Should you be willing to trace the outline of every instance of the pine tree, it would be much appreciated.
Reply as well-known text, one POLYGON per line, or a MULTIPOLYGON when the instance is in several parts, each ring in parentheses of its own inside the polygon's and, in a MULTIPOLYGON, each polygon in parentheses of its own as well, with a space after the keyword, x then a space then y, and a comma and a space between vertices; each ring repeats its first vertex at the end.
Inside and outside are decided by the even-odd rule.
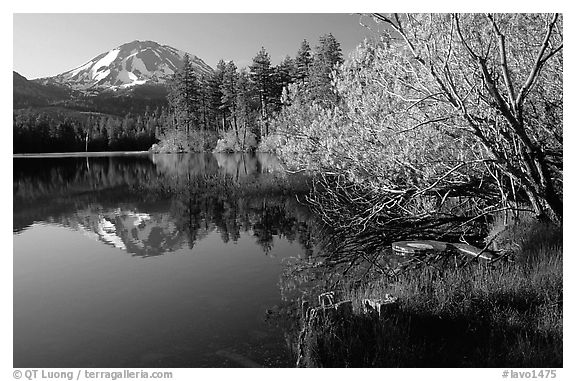
POLYGON ((174 118, 177 128, 185 128, 187 140, 190 137, 190 129, 198 125, 199 115, 199 86, 197 77, 195 73, 188 55, 186 54, 183 60, 183 65, 182 69, 176 72, 171 82, 170 91, 168 97, 169 103, 174 113, 174 118))
POLYGON ((209 116, 210 93, 209 84, 209 80, 206 76, 201 75, 198 82, 199 86, 198 93, 198 103, 200 119, 202 127, 202 131, 207 131, 209 128, 208 124, 209 116))
POLYGON ((113 117, 109 116, 107 120, 106 127, 107 134, 106 132, 106 134, 108 138, 108 145, 109 149, 114 149, 117 142, 118 127, 118 123, 117 122, 113 117))
POLYGON ((296 71, 296 78, 299 82, 306 83, 308 79, 310 70, 313 60, 312 56, 312 52, 307 40, 303 40, 301 44, 300 48, 295 59, 296 71))
MULTIPOLYGON (((210 79, 208 84, 209 88, 209 98, 210 108, 212 112, 214 118, 214 122, 216 126, 221 125, 222 130, 225 130, 225 124, 226 116, 224 108, 222 104, 222 94, 221 87, 223 83, 223 79, 226 68, 226 64, 222 59, 218 63, 214 73, 210 79)), ((215 128, 218 130, 218 127, 215 128)))
POLYGON ((287 90, 288 86, 296 80, 297 74, 297 68, 294 60, 288 56, 286 56, 279 65, 273 68, 272 93, 271 101, 273 105, 273 109, 277 112, 281 106, 281 100, 283 92, 287 90))
POLYGON ((223 108, 231 118, 230 123, 238 135, 238 130, 236 114, 236 105, 237 87, 238 75, 237 68, 233 61, 229 61, 226 65, 223 76, 223 81, 220 89, 222 94, 221 103, 223 108))
POLYGON ((337 97, 333 90, 331 85, 332 73, 338 65, 340 65, 343 61, 340 45, 332 34, 320 36, 319 44, 315 49, 315 53, 312 65, 310 69, 310 87, 312 100, 325 105, 333 105, 337 101, 337 97))
POLYGON ((251 111, 252 107, 251 102, 251 86, 249 74, 243 69, 239 74, 237 84, 236 107, 236 112, 239 123, 242 127, 242 135, 241 139, 237 136, 239 143, 241 140, 241 150, 244 151, 246 143, 246 138, 248 130, 248 126, 251 121, 251 111))
POLYGON ((260 113, 265 125, 265 129, 261 135, 268 135, 268 125, 267 121, 268 117, 268 106, 270 102, 271 94, 271 80, 272 72, 270 64, 270 58, 263 46, 259 53, 253 58, 253 62, 250 68, 250 75, 260 101, 260 113))

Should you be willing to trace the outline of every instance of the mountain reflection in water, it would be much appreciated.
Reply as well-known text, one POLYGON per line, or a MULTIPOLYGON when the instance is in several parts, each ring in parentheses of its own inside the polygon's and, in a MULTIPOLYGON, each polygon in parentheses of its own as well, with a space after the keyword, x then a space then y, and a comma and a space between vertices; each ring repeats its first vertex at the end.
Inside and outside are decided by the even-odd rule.
POLYGON ((298 195, 309 192, 305 178, 288 174, 272 155, 160 154, 127 156, 14 158, 13 198, 14 286, 14 367, 166 367, 293 366, 295 362, 282 329, 266 321, 267 310, 283 303, 285 298, 280 286, 284 258, 311 256, 316 247, 312 232, 315 225, 308 209, 298 201, 298 195))
POLYGON ((310 216, 306 208, 297 201, 293 194, 306 191, 305 179, 287 175, 279 161, 273 155, 259 154, 180 154, 176 155, 148 155, 136 157, 117 157, 14 159, 14 233, 20 233, 36 223, 56 224, 77 230, 88 237, 140 257, 158 256, 184 247, 193 248, 196 243, 214 231, 218 232, 223 242, 237 242, 241 232, 249 233, 266 254, 274 245, 274 236, 283 237, 292 242, 297 241, 308 255, 313 249, 306 222, 310 216))

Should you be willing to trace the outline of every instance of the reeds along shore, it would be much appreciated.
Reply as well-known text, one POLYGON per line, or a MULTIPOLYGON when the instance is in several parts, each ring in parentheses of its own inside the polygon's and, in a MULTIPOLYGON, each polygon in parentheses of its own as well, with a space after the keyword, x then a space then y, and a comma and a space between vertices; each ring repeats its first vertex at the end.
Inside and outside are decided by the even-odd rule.
POLYGON ((355 313, 348 319, 329 320, 308 330, 303 344, 301 366, 322 367, 562 367, 562 318, 563 314, 562 251, 562 235, 561 228, 531 222, 521 221, 508 230, 502 243, 515 247, 514 261, 488 267, 479 263, 461 268, 438 268, 427 267, 403 273, 394 283, 382 278, 354 286, 351 282, 342 288, 342 298, 352 300, 355 313), (365 298, 382 299, 387 293, 398 298, 397 306, 378 316, 363 313, 362 302, 365 298))

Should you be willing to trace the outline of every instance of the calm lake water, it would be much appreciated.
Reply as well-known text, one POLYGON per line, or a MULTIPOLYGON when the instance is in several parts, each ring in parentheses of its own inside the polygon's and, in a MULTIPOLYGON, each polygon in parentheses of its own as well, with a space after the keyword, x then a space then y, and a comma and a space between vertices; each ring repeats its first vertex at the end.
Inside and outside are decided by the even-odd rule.
POLYGON ((274 157, 265 155, 239 155, 190 154, 89 157, 14 158, 14 200, 13 223, 14 262, 14 367, 224 367, 254 366, 291 367, 295 360, 288 348, 284 332, 266 321, 267 310, 282 303, 279 282, 283 258, 311 256, 313 246, 309 227, 310 213, 296 198, 296 192, 305 190, 305 180, 287 175, 274 157))

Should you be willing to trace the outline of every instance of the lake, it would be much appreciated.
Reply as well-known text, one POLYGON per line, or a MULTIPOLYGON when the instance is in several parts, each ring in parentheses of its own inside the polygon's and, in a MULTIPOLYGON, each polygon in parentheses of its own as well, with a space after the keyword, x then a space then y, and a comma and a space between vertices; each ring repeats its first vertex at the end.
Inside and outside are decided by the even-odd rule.
POLYGON ((283 302, 279 282, 284 259, 310 257, 314 248, 310 225, 311 214, 296 196, 307 191, 305 179, 288 174, 273 155, 180 154, 142 155, 84 157, 48 157, 14 158, 13 195, 14 292, 14 367, 239 367, 246 366, 293 367, 295 361, 284 332, 266 319, 268 312, 283 302))

